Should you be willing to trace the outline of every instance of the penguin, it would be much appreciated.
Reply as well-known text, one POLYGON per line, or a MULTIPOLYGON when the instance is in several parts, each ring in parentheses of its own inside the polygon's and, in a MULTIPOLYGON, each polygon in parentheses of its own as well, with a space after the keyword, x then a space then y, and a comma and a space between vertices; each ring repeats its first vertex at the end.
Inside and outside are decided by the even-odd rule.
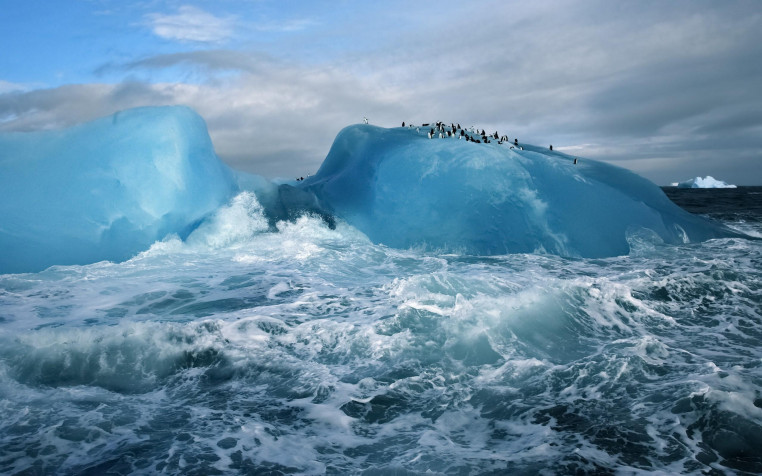
POLYGON ((433 135, 431 131, 429 132, 428 133, 428 138, 431 139, 433 135))
POLYGON ((518 145, 518 141, 515 137, 514 141, 514 145, 518 145))
POLYGON ((402 126, 404 129, 405 125, 405 123, 403 120, 401 128, 402 126))
POLYGON ((554 150, 553 149, 552 143, 549 148, 550 151, 554 150))
POLYGON ((577 163, 577 158, 574 158, 573 164, 576 165, 577 163))
POLYGON ((369 122, 367 117, 364 117, 364 124, 368 124, 369 122))

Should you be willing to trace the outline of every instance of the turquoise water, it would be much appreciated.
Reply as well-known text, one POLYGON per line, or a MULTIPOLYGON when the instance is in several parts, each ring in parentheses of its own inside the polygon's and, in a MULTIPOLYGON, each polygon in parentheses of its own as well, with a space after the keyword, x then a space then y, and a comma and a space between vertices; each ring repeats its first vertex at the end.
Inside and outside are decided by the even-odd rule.
MULTIPOLYGON (((341 222, 332 230, 319 218, 304 217, 268 233, 259 209, 242 196, 196 241, 166 240, 126 262, 50 268, 38 273, 0 276, 0 474, 224 474, 343 474, 636 473, 761 473, 762 461, 762 242, 737 238, 668 246, 646 231, 629 235, 630 255, 603 259, 571 259, 533 253, 487 257, 394 249, 371 243, 363 234, 341 222)), ((757 237, 762 236, 759 188, 739 189, 737 198, 667 190, 673 200, 757 237)))

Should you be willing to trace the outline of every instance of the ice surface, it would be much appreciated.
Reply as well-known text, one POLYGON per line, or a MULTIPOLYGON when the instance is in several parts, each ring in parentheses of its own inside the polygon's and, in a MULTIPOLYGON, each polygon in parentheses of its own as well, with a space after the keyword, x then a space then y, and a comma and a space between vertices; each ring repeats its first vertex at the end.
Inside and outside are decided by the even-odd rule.
POLYGON ((692 179, 682 182, 677 183, 676 186, 680 188, 736 188, 736 185, 728 184, 723 181, 714 179, 712 176, 707 176, 703 178, 701 177, 696 177, 692 179))
POLYGON ((341 130, 318 174, 302 182, 305 188, 314 192, 325 206, 368 235, 371 240, 395 247, 425 246, 440 250, 481 254, 496 254, 522 252, 545 252, 566 256, 599 257, 628 254, 628 236, 643 229, 650 229, 665 243, 680 243, 733 235, 730 231, 703 218, 689 214, 672 203, 656 185, 628 170, 581 158, 576 165, 573 158, 558 152, 523 144, 513 149, 507 144, 470 142, 453 138, 428 139, 428 129, 397 128, 386 129, 369 125, 354 125, 341 130))
POLYGON ((0 134, 0 272, 34 271, 56 264, 82 264, 105 260, 119 261, 129 258, 172 232, 184 237, 206 216, 228 201, 237 190, 234 173, 216 157, 203 119, 190 109, 183 107, 133 109, 65 130, 0 134))
POLYGON ((215 154, 203 119, 186 107, 136 108, 66 130, 0 134, 0 273, 37 271, 52 265, 85 264, 103 260, 124 261, 171 234, 185 239, 197 228, 196 242, 216 246, 221 244, 199 236, 217 236, 214 230, 225 229, 225 240, 238 240, 265 231, 278 231, 278 221, 292 221, 306 213, 319 216, 333 228, 335 216, 358 228, 375 242, 398 248, 419 247, 484 255, 523 252, 544 252, 565 256, 602 257, 629 253, 629 235, 648 229, 667 244, 734 235, 731 231, 677 208, 654 184, 624 169, 584 159, 575 164, 570 156, 527 145, 512 150, 507 144, 480 144, 454 139, 427 139, 427 131, 407 128, 386 129, 367 125, 351 126, 341 131, 317 175, 302 182, 280 183, 230 170, 215 154), (238 226, 235 219, 261 209, 265 222, 238 226), (237 204, 233 198, 243 191, 252 192, 237 204))

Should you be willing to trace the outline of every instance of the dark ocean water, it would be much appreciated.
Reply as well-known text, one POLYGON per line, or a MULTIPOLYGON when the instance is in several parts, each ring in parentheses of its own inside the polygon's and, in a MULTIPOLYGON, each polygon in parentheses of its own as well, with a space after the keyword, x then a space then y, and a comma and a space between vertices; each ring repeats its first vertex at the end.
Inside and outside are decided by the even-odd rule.
POLYGON ((663 187, 664 192, 673 202, 692 213, 709 216, 719 220, 730 221, 748 221, 754 223, 762 222, 762 187, 745 186, 732 189, 683 189, 675 187, 663 187))
MULTIPOLYGON (((568 259, 550 255, 524 254, 484 257, 392 249, 377 245, 344 223, 331 230, 321 219, 302 218, 273 232, 236 241, 225 225, 206 243, 161 242, 128 262, 56 267, 34 274, 0 275, 0 474, 711 474, 762 474, 762 240, 762 207, 762 187, 744 187, 733 190, 664 190, 673 201, 692 212, 706 215, 752 236, 671 246, 646 233, 632 234, 629 255, 603 259, 568 259)), ((251 210, 228 214, 238 223, 248 214, 253 230, 263 218, 251 210)))

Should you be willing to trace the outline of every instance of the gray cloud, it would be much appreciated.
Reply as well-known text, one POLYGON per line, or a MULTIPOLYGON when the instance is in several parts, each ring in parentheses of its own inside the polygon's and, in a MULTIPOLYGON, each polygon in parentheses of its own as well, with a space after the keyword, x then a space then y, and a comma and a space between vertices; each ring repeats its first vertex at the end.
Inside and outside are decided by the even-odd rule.
MULTIPOLYGON (((176 68, 197 72, 195 84, 132 82, 116 86, 95 84, 0 94, 0 130, 21 130, 66 125, 136 105, 187 104, 206 118, 218 155, 237 168, 269 176, 303 175, 317 169, 338 130, 367 116, 376 124, 393 127, 402 122, 453 121, 500 131, 530 143, 551 144, 582 156, 614 162, 641 173, 661 185, 703 174, 738 184, 762 183, 762 93, 762 68, 758 45, 762 43, 762 20, 755 2, 576 2, 556 1, 530 6, 501 2, 484 2, 478 10, 462 2, 435 9, 409 7, 408 17, 352 18, 356 23, 369 25, 365 43, 378 45, 320 59, 294 51, 289 60, 277 59, 267 52, 223 49, 172 53, 106 66, 111 71, 146 74, 176 68), (395 21, 409 22, 419 27, 383 36, 395 21)), ((308 36, 303 41, 334 41, 308 36)))

